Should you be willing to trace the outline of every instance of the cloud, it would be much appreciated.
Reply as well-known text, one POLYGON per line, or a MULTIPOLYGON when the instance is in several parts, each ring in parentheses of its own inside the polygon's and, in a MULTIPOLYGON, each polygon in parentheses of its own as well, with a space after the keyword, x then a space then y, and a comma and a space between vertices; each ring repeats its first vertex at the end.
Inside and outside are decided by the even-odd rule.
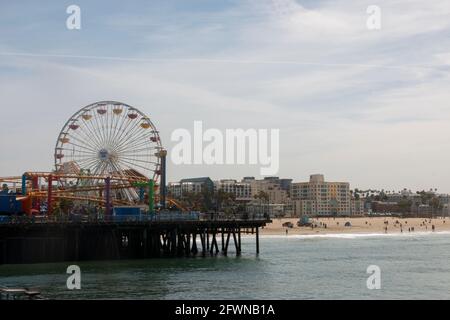
MULTIPOLYGON (((54 141, 65 120, 78 109, 92 102, 107 99, 123 101, 141 109, 153 119, 163 135, 163 143, 170 148, 170 133, 177 128, 192 129, 193 120, 203 120, 205 128, 281 128, 281 175, 304 181, 311 172, 323 172, 332 179, 350 181, 354 186, 369 187, 422 189, 434 186, 450 193, 450 175, 445 168, 450 158, 447 139, 450 135, 448 100, 450 41, 448 37, 450 8, 445 0, 425 4, 419 1, 377 1, 382 10, 382 30, 372 33, 366 27, 368 1, 338 1, 284 2, 287 6, 275 9, 272 1, 254 1, 226 3, 201 9, 180 10, 176 5, 145 6, 135 11, 122 11, 109 7, 106 13, 80 4, 82 11, 95 18, 99 30, 72 35, 63 29, 40 34, 31 43, 7 36, 1 52, 39 53, 39 56, 0 55, 0 92, 3 102, 0 126, 0 150, 8 150, 0 161, 0 176, 32 169, 47 170, 51 167, 54 141), (61 42, 54 42, 47 34, 57 34, 61 42), (125 59, 100 59, 102 55, 125 59)), ((206 175, 217 178, 259 175, 259 167, 169 166, 169 179, 174 180, 187 176, 206 175)), ((19 21, 9 21, 9 28, 19 28, 19 21)))

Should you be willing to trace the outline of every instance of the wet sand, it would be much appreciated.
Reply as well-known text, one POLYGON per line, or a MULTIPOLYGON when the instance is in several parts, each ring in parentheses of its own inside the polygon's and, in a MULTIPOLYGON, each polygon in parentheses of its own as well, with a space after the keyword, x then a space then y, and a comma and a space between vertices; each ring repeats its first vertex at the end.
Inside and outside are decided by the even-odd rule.
POLYGON ((309 220, 318 224, 322 223, 322 226, 313 228, 309 227, 297 227, 298 218, 291 218, 273 219, 273 223, 267 225, 261 232, 262 235, 285 235, 287 229, 289 235, 327 234, 350 233, 372 234, 375 233, 400 233, 417 232, 432 232, 432 227, 434 224, 436 232, 445 231, 450 231, 450 218, 436 218, 432 219, 418 218, 404 218, 404 219, 392 217, 359 217, 355 218, 316 218, 309 220), (281 227, 284 222, 290 222, 294 224, 293 228, 281 227), (345 222, 350 222, 351 227, 345 227, 345 222), (324 224, 327 225, 326 229, 324 224), (387 226, 387 232, 385 229, 387 226))

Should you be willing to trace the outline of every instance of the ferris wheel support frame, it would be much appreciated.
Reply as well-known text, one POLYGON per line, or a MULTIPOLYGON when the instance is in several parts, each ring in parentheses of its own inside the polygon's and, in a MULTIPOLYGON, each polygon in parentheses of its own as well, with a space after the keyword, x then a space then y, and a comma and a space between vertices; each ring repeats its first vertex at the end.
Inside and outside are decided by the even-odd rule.
POLYGON ((47 207, 47 214, 50 215, 52 214, 52 210, 53 200, 52 196, 53 180, 53 176, 50 174, 48 177, 48 186, 47 207))
POLYGON ((167 151, 164 149, 159 152, 159 153, 161 173, 160 178, 160 205, 162 209, 166 209, 166 199, 167 195, 166 184, 166 163, 167 151))

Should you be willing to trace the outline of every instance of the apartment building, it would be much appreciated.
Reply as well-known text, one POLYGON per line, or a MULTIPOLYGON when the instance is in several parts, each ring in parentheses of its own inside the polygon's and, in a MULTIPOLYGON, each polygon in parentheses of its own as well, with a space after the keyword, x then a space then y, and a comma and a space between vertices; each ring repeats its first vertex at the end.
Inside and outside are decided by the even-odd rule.
POLYGON ((352 215, 351 202, 350 186, 348 182, 326 182, 323 174, 316 174, 310 176, 309 182, 291 183, 291 198, 296 212, 302 215, 318 215, 329 216, 352 215))
POLYGON ((208 177, 202 177, 200 178, 195 178, 183 179, 178 182, 173 182, 169 183, 168 188, 169 192, 173 197, 178 198, 182 197, 183 194, 188 193, 200 193, 204 191, 208 191, 212 192, 214 189, 214 184, 212 180, 208 177))
POLYGON ((243 181, 239 182, 237 180, 225 179, 226 180, 214 181, 214 187, 215 191, 221 190, 227 193, 234 194, 237 201, 241 201, 246 202, 253 200, 252 190, 251 183, 243 181))
POLYGON ((285 186, 285 182, 277 177, 271 177, 260 180, 255 179, 251 180, 247 180, 251 185, 252 193, 253 197, 258 194, 262 191, 268 195, 270 204, 284 204, 288 202, 289 196, 289 192, 285 186))

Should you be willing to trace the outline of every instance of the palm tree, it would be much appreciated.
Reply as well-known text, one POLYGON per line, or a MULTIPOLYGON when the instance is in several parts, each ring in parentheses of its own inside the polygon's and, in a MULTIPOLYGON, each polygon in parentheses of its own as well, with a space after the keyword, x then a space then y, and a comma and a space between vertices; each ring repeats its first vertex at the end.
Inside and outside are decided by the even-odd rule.
POLYGON ((191 210, 201 211, 202 209, 202 196, 200 193, 194 192, 183 192, 183 193, 181 197, 181 201, 184 206, 189 208, 191 210))
POLYGON ((404 215, 411 211, 412 201, 405 198, 403 199, 402 199, 398 202, 398 206, 403 216, 404 215))
POLYGON ((435 214, 437 210, 441 208, 441 204, 439 198, 435 197, 433 197, 430 202, 431 210, 432 208, 431 214, 431 218, 433 219, 435 214))
POLYGON ((415 203, 416 209, 416 217, 418 217, 419 212, 420 202, 416 201, 415 203))
POLYGON ((226 192, 221 189, 220 189, 214 194, 214 198, 216 206, 216 211, 220 211, 225 207, 229 208, 230 207, 234 207, 236 201, 236 197, 235 194, 226 192))

